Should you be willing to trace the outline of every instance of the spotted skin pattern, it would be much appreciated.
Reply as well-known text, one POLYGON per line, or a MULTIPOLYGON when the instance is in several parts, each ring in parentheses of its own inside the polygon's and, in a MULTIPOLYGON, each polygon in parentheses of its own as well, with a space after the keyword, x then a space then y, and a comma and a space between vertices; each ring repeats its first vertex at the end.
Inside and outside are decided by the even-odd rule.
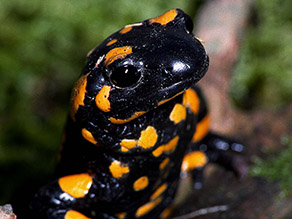
POLYGON ((171 214, 171 203, 175 195, 181 173, 191 174, 198 184, 197 173, 202 171, 206 164, 210 162, 224 163, 224 167, 230 165, 220 161, 225 160, 224 150, 217 147, 216 142, 221 141, 229 147, 232 143, 209 131, 209 118, 205 101, 201 92, 195 85, 206 73, 208 66, 208 57, 201 43, 192 33, 193 24, 189 16, 179 9, 173 9, 160 16, 132 25, 128 25, 112 35, 89 53, 87 65, 73 89, 70 112, 66 126, 56 173, 56 179, 39 190, 31 204, 32 211, 36 218, 53 218, 62 219, 85 218, 164 218, 171 214))

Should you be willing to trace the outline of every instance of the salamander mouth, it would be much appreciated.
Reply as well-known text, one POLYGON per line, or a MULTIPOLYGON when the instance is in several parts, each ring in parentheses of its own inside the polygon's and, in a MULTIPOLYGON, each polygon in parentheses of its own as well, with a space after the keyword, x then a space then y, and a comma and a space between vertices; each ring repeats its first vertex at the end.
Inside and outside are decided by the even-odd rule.
POLYGON ((202 67, 200 71, 199 70, 199 75, 200 75, 197 81, 196 82, 200 80, 202 78, 203 78, 207 71, 209 66, 209 57, 206 53, 205 55, 202 67))

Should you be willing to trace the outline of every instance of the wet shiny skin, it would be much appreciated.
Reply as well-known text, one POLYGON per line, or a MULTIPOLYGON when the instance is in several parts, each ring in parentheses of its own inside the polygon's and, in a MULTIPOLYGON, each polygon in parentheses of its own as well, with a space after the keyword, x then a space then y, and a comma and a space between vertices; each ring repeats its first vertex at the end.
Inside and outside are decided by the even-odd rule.
POLYGON ((193 176, 196 183, 200 180, 198 176, 208 162, 221 162, 225 155, 215 146, 218 139, 229 145, 233 143, 209 132, 209 119, 203 95, 195 85, 205 74, 208 66, 208 57, 201 43, 192 34, 192 22, 189 16, 179 9, 173 9, 160 16, 132 25, 128 25, 110 36, 96 48, 89 53, 88 61, 79 79, 73 89, 70 114, 65 129, 56 175, 56 180, 41 188, 31 203, 32 214, 42 218, 154 218, 165 217, 171 212, 170 207, 178 185, 181 171, 193 176))

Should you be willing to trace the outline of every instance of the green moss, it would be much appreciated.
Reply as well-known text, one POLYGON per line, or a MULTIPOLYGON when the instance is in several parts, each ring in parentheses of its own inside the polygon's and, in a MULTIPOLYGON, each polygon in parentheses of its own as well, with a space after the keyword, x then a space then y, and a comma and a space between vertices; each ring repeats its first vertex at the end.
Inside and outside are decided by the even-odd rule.
POLYGON ((271 181, 276 181, 280 183, 280 185, 282 192, 281 196, 283 197, 292 194, 292 174, 291 176, 292 168, 292 164, 291 160, 292 154, 292 138, 284 137, 282 143, 287 146, 286 150, 285 150, 281 152, 277 155, 267 160, 264 160, 257 158, 254 161, 254 165, 251 169, 251 174, 254 176, 259 176, 264 177, 271 181))
POLYGON ((288 0, 256 0, 256 19, 253 19, 254 25, 249 28, 245 35, 240 59, 235 71, 234 77, 232 83, 231 93, 235 102, 242 107, 247 108, 254 106, 266 106, 264 107, 279 106, 292 102, 292 79, 291 74, 292 64, 291 60, 292 54, 292 40, 291 36, 292 28, 292 14, 291 16, 292 1, 288 0))

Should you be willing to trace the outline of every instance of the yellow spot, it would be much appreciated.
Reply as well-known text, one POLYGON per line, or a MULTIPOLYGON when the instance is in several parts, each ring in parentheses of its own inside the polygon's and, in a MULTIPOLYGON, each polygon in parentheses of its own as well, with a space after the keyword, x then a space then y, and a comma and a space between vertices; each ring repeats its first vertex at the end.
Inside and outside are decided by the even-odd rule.
POLYGON ((135 112, 130 118, 126 119, 118 119, 111 117, 109 119, 112 123, 117 124, 123 124, 128 122, 144 114, 145 113, 147 112, 145 111, 141 111, 139 112, 135 112))
POLYGON ((176 9, 171 9, 173 10, 170 10, 158 17, 151 19, 150 18, 150 23, 160 23, 161 25, 165 25, 173 20, 174 20, 177 15, 177 13, 176 9))
POLYGON ((141 134, 139 140, 138 138, 138 143, 137 145, 145 149, 146 149, 150 148, 154 146, 157 140, 158 136, 155 128, 151 126, 148 126, 145 130, 141 131, 141 134))
POLYGON ((125 218, 127 213, 125 212, 120 212, 122 213, 118 213, 114 215, 116 216, 120 219, 124 219, 125 218))
POLYGON ((174 98, 172 97, 173 98, 166 99, 159 102, 158 105, 159 106, 167 102, 172 99, 174 98))
POLYGON ((183 105, 186 107, 190 108, 191 111, 195 114, 197 114, 199 110, 200 101, 199 98, 196 93, 193 89, 189 88, 190 89, 186 90, 183 96, 183 105))
POLYGON ((117 42, 117 39, 114 39, 110 41, 105 45, 109 46, 117 42))
POLYGON ((110 105, 110 101, 108 100, 109 96, 109 95, 111 88, 111 87, 106 85, 102 87, 102 88, 96 96, 96 97, 95 101, 98 108, 104 112, 109 112, 111 109, 110 105))
POLYGON ((71 118, 75 121, 75 116, 80 105, 84 106, 84 102, 86 90, 87 81, 87 77, 89 73, 87 74, 80 77, 80 78, 75 85, 73 89, 72 95, 71 98, 71 105, 70 114, 71 118))
POLYGON ((169 117, 171 121, 172 121, 176 124, 184 120, 185 120, 186 116, 186 110, 184 106, 180 104, 175 104, 174 108, 173 109, 170 114, 170 117, 169 117))
POLYGON ((124 34, 130 31, 131 31, 132 27, 130 26, 126 26, 119 32, 122 34, 124 34))
POLYGON ((124 152, 128 152, 130 150, 124 147, 121 147, 121 151, 124 152))
POLYGON ((160 146, 151 153, 156 157, 160 156, 164 151, 164 146, 160 146))
POLYGON ((123 164, 122 165, 120 161, 114 160, 116 161, 113 161, 109 167, 109 169, 113 177, 117 178, 121 178, 123 175, 129 173, 129 167, 127 165, 123 164))
POLYGON ((199 141, 206 136, 209 130, 210 124, 210 118, 208 115, 204 117, 197 125, 195 134, 193 136, 192 141, 195 142, 199 141))
POLYGON ((144 205, 141 206, 141 208, 140 206, 136 212, 136 216, 139 217, 144 215, 150 211, 159 204, 162 200, 162 198, 159 198, 155 200, 147 203, 144 205))
POLYGON ((154 200, 160 196, 166 189, 167 188, 167 184, 165 183, 163 184, 159 187, 157 188, 155 192, 151 195, 150 200, 154 200))
POLYGON ((164 146, 164 152, 170 152, 170 153, 174 151, 177 145, 179 138, 177 135, 176 137, 175 137, 166 144, 164 146))
POLYGON ((202 167, 207 163, 207 159, 206 154, 200 151, 194 151, 196 152, 192 152, 186 155, 185 156, 183 160, 181 170, 185 172, 191 170, 195 168, 202 167))
POLYGON ((162 219, 169 218, 172 212, 172 209, 170 208, 166 208, 166 210, 165 208, 161 214, 160 213, 160 218, 162 219))
POLYGON ((171 100, 172 99, 173 99, 182 93, 183 93, 183 91, 178 93, 177 94, 170 98, 163 100, 158 103, 158 107, 159 106, 171 100))
POLYGON ((135 147, 137 143, 137 141, 132 139, 123 139, 120 143, 121 147, 121 151, 124 152, 126 152, 131 149, 135 147))
POLYGON ((134 182, 133 187, 135 191, 139 191, 147 187, 149 183, 148 181, 148 177, 144 176, 142 177, 141 177, 134 182))
POLYGON ((86 173, 81 173, 83 174, 78 174, 61 177, 59 180, 59 185, 63 191, 76 198, 81 198, 85 196, 88 192, 93 182, 92 178, 86 173))
POLYGON ((109 65, 116 60, 119 59, 123 58, 129 54, 133 53, 132 52, 132 47, 128 46, 123 46, 125 47, 120 47, 114 48, 107 53, 105 57, 105 65, 107 66, 109 65))
POLYGON ((65 215, 64 219, 91 219, 82 214, 76 211, 72 210, 68 210, 65 215))
POLYGON ((160 156, 163 153, 170 153, 174 151, 177 145, 179 138, 177 135, 176 137, 175 137, 168 142, 167 144, 159 146, 159 147, 152 152, 152 154, 156 157, 160 156))
POLYGON ((90 133, 87 129, 83 128, 82 131, 82 135, 85 139, 93 144, 97 144, 97 142, 94 138, 91 132, 90 133))
POLYGON ((169 158, 165 158, 161 163, 159 167, 160 167, 161 170, 164 169, 169 162, 170 161, 169 158))

